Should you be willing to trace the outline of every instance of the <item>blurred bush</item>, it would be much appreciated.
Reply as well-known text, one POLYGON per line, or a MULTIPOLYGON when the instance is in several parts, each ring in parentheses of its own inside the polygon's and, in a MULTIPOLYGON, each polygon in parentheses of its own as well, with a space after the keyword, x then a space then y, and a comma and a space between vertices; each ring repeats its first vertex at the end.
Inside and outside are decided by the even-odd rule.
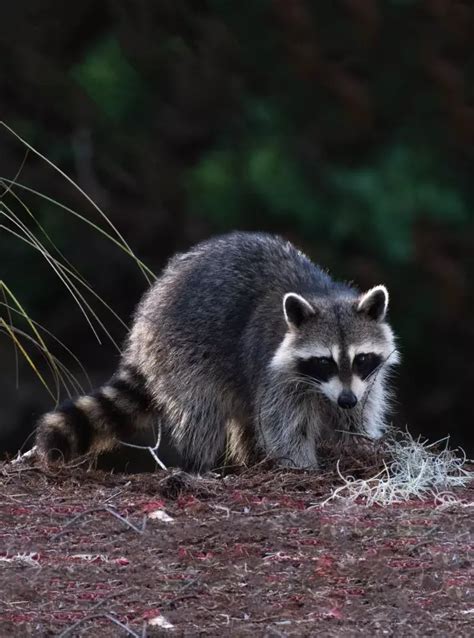
POLYGON ((348 241, 353 241, 361 251, 391 263, 410 260, 414 258, 414 230, 418 221, 446 223, 456 228, 470 220, 468 206, 454 181, 447 176, 442 163, 427 149, 412 148, 409 144, 392 145, 376 155, 369 164, 350 167, 332 164, 320 171, 317 189, 303 172, 299 158, 290 156, 284 143, 279 144, 275 136, 256 146, 231 150, 224 149, 206 154, 190 172, 188 192, 190 209, 209 218, 215 225, 227 229, 239 224, 243 209, 256 206, 270 225, 273 219, 286 218, 295 230, 307 237, 322 237, 338 251, 348 241))

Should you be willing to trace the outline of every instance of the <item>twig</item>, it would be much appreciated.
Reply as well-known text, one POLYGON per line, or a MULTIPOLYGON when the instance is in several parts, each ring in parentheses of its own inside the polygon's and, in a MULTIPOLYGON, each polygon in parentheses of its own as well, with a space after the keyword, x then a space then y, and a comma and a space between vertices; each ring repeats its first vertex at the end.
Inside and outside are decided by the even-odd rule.
POLYGON ((112 613, 106 612, 102 612, 95 614, 91 614, 79 620, 69 627, 67 628, 58 635, 58 638, 64 638, 69 635, 79 626, 84 623, 88 621, 93 620, 97 618, 106 618, 126 631, 128 635, 134 638, 143 638, 129 627, 116 618, 112 613))
POLYGON ((164 463, 158 458, 157 452, 161 443, 161 425, 158 425, 158 431, 156 441, 154 446, 145 446, 129 443, 123 441, 119 441, 120 444, 126 447, 148 451, 159 467, 166 471, 168 469, 164 463))
POLYGON ((159 443, 152 448, 151 446, 143 446, 135 444, 128 443, 121 441, 118 443, 127 447, 144 450, 149 452, 157 464, 164 470, 168 469, 164 463, 160 460, 156 453, 158 449, 159 443))
POLYGON ((107 497, 102 505, 106 505, 107 503, 115 498, 122 493, 125 489, 131 485, 131 481, 127 481, 127 483, 121 488, 119 488, 108 497, 107 497))
POLYGON ((65 524, 62 530, 51 536, 52 541, 67 533, 69 527, 71 526, 80 519, 85 516, 92 513, 103 511, 107 512, 138 533, 143 535, 146 525, 146 516, 143 517, 141 527, 136 526, 127 519, 121 515, 110 506, 104 505, 90 508, 78 514, 65 524))
POLYGON ((132 523, 127 519, 114 510, 111 506, 105 506, 104 509, 106 511, 128 526, 139 534, 143 534, 145 530, 147 519, 146 515, 143 517, 141 527, 138 527, 132 523))
POLYGON ((18 453, 18 454, 15 458, 11 460, 10 464, 12 465, 17 464, 24 461, 29 459, 35 455, 37 451, 37 447, 36 445, 26 452, 22 454, 18 453))
POLYGON ((116 618, 110 613, 105 613, 104 616, 112 622, 114 623, 126 631, 129 635, 134 637, 135 638, 141 638, 141 636, 132 630, 126 625, 124 624, 116 618))

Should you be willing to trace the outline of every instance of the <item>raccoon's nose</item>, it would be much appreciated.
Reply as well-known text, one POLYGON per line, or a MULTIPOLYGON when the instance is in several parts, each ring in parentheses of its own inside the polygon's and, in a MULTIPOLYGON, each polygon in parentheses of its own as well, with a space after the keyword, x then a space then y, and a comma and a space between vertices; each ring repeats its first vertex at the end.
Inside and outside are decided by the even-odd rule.
POLYGON ((350 409, 354 408, 357 403, 357 398, 355 394, 350 390, 343 390, 338 398, 338 404, 341 408, 346 409, 350 409))

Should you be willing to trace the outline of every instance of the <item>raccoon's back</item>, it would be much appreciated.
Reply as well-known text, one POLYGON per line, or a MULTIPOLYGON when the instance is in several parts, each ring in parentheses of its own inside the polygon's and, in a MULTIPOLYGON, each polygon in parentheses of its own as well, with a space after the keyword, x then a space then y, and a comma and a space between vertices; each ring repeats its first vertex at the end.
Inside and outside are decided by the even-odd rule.
POLYGON ((173 351, 174 365, 179 366, 185 357, 187 366, 204 357, 228 377, 233 375, 232 368, 238 365, 242 352, 242 338, 253 318, 264 316, 265 329, 262 333, 263 349, 270 350, 284 335, 286 329, 282 309, 283 295, 287 292, 329 294, 339 285, 291 244, 278 237, 261 233, 237 232, 203 242, 187 253, 175 256, 170 262, 160 278, 138 307, 131 338, 132 350, 134 340, 139 347, 146 340, 145 348, 140 348, 144 360, 154 350, 157 360, 163 360, 163 351, 173 351), (266 309, 262 314, 262 303, 266 309))

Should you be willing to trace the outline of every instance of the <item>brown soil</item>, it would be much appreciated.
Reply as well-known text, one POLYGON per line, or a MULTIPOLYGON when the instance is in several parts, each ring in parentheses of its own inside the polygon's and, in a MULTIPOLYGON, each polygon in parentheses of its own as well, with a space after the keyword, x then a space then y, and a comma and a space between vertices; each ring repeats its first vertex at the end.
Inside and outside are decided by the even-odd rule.
POLYGON ((317 505, 336 481, 335 475, 275 470, 263 466, 221 478, 212 476, 200 479, 177 473, 168 474, 114 475, 77 467, 47 472, 31 463, 0 466, 0 636, 6 636, 240 636, 472 636, 474 617, 472 553, 473 544, 472 489, 463 489, 456 495, 465 502, 440 508, 430 499, 385 508, 332 502, 324 507, 317 505), (149 623, 158 616, 172 624, 175 629, 163 629, 149 623), (167 522, 148 516, 159 509, 174 519, 167 522))

